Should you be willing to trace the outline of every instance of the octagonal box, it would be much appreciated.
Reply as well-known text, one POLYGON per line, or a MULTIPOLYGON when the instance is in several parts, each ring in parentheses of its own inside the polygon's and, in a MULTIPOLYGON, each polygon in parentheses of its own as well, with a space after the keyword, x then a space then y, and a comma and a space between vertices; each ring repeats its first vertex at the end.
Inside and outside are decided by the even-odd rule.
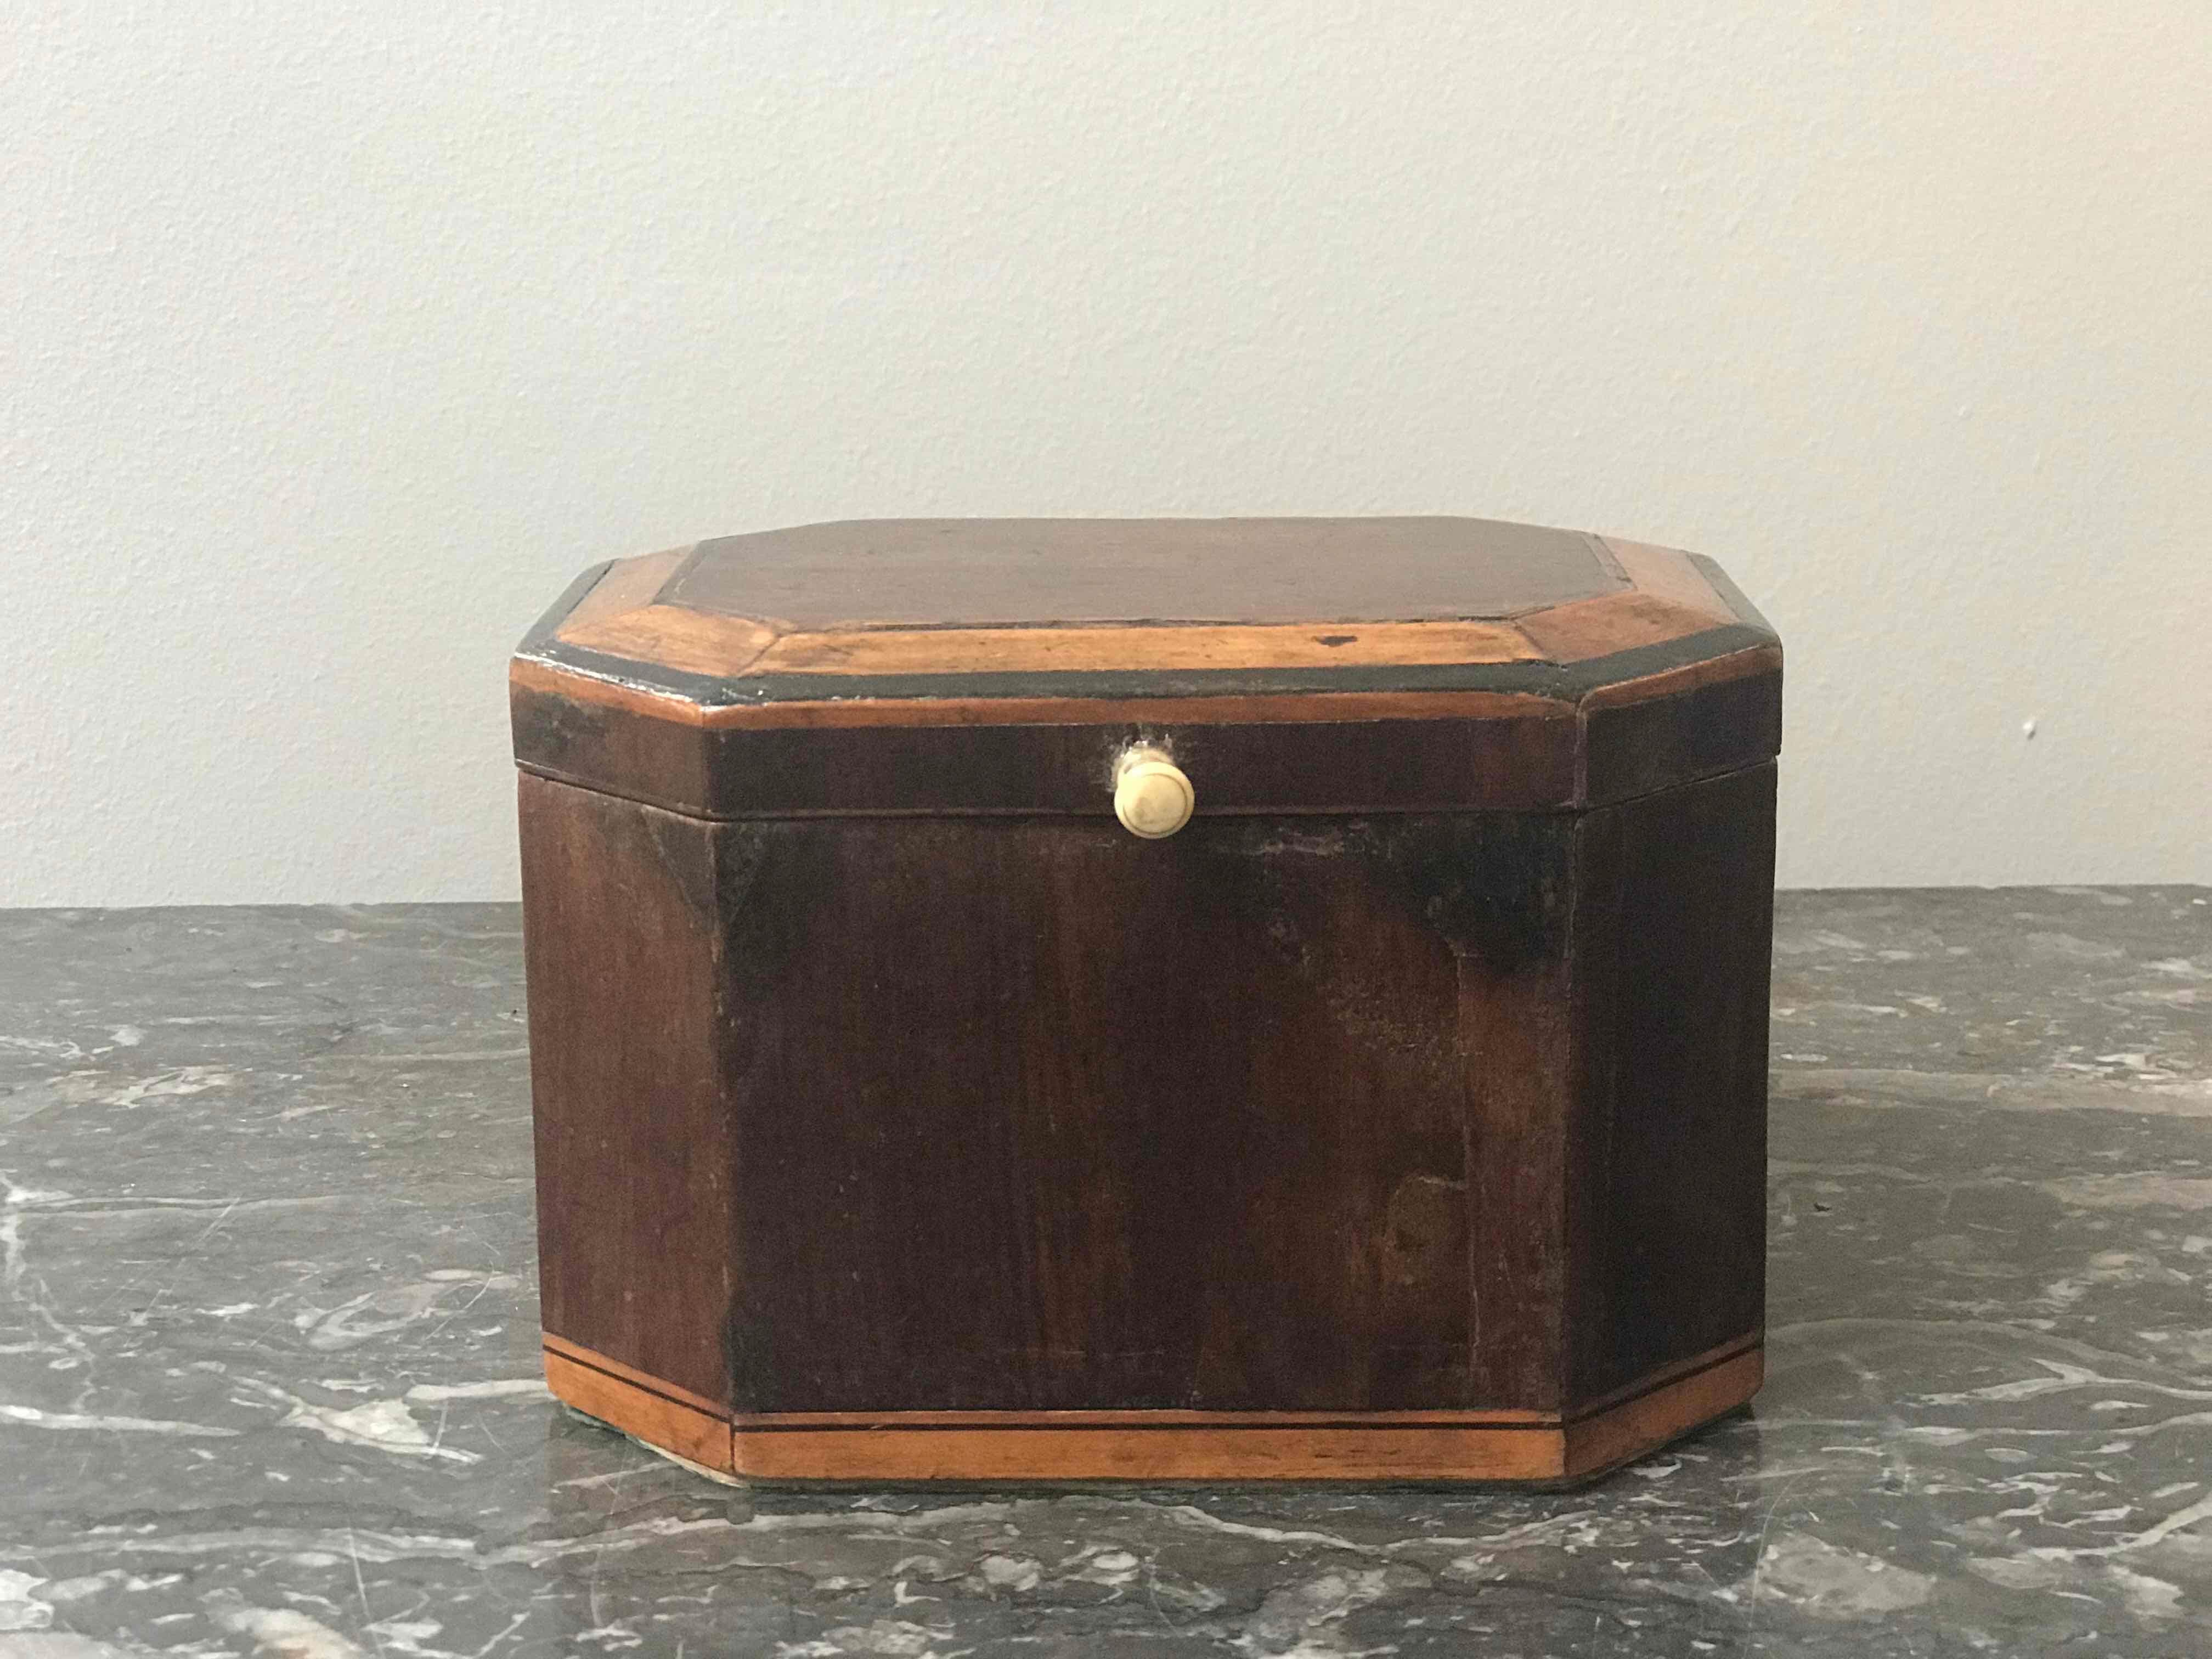
POLYGON ((1574 1480, 1607 1469, 1744 1403, 1760 1380, 1767 989, 1781 653, 1775 636, 1709 561, 1619 540, 1468 519, 859 522, 738 536, 586 572, 514 659, 547 1376, 574 1407, 714 1472, 773 1480, 1574 1480), (1188 784, 1196 814, 1176 833, 1140 837, 1116 819, 1117 769, 1133 750, 1188 784))

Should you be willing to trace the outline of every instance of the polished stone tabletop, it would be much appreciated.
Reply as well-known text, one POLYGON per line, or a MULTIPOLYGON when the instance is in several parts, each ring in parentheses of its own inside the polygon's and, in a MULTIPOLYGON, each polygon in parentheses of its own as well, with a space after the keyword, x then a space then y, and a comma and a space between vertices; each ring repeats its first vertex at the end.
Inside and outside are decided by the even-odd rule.
POLYGON ((2142 888, 1784 895, 1776 939, 1769 1384, 1751 1409, 1592 1488, 1561 1494, 1286 1491, 791 1494, 716 1486, 554 1405, 538 1381, 519 921, 511 907, 0 913, 0 1659, 70 1659, 145 1652, 280 1656, 1102 1656, 2212 1654, 2212 894, 2142 888))

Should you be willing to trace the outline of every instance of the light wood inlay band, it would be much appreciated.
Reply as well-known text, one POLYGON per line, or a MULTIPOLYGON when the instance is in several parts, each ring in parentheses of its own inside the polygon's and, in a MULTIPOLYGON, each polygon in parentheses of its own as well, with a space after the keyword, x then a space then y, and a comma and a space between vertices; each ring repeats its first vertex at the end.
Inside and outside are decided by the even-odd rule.
POLYGON ((1731 620, 1733 612, 1686 556, 1673 550, 1612 540, 1605 547, 1633 586, 1514 617, 1387 622, 1212 623, 1009 623, 980 626, 870 626, 811 632, 772 617, 738 616, 659 602, 659 597, 684 550, 617 562, 565 619, 555 635, 562 643, 718 679, 757 675, 890 676, 1098 671, 1179 671, 1431 665, 1551 660, 1564 663, 1680 638, 1731 620))
MULTIPOLYGON (((517 659, 510 665, 509 683, 516 690, 550 695, 684 726, 770 729, 927 726, 1330 724, 1404 720, 1572 719, 1575 705, 1535 694, 1497 691, 1322 692, 1138 699, 1064 698, 853 699, 708 707, 671 694, 592 678, 526 659, 517 659)), ((1590 691, 1584 707, 1614 706, 1770 671, 1782 660, 1778 647, 1758 647, 1590 691)))
POLYGON ((732 1473, 731 1427, 726 1416, 702 1412, 590 1365, 582 1364, 548 1347, 543 1355, 548 1387, 561 1401, 647 1443, 722 1473, 732 1473))
POLYGON ((1524 1411, 1350 1413, 1065 1412, 919 1412, 732 1414, 702 1410, 699 1397, 644 1381, 632 1370, 553 1338, 545 1349, 548 1384, 563 1401, 629 1434, 714 1470, 765 1481, 1231 1482, 1279 1480, 1364 1482, 1570 1481, 1589 1477, 1644 1453, 1748 1401, 1763 1379, 1763 1350, 1750 1338, 1662 1370, 1644 1391, 1571 1421, 1524 1411))

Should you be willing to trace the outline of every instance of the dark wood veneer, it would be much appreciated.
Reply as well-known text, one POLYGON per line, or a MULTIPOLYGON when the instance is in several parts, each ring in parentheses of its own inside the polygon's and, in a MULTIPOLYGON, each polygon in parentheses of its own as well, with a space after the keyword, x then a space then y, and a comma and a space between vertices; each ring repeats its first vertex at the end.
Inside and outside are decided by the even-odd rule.
POLYGON ((1766 993, 1781 659, 1772 632, 1713 566, 1664 549, 1468 520, 838 525, 704 544, 586 572, 526 641, 514 665, 548 1378, 564 1400, 709 1468, 768 1479, 1582 1479, 1742 1402, 1760 1378, 1766 993), (1198 815, 1166 840, 1136 839, 1113 816, 1115 757, 1141 738, 1190 774, 1198 815))
POLYGON ((991 817, 703 823, 527 775, 523 787, 550 1331, 740 1410, 1527 1407, 1555 1412, 1663 1360, 1756 1328, 1758 1224, 1741 1206, 1763 1119, 1763 946, 1771 770, 1763 768, 1593 813, 1219 818, 1155 845, 1100 824, 991 817))
POLYGON ((1604 593, 1623 585, 1593 538, 1574 532, 1465 518, 1274 519, 866 520, 813 525, 705 542, 666 587, 668 603, 729 615, 774 619, 793 630, 870 626, 1171 622, 1323 623, 1506 617, 1604 593))
POLYGON ((523 884, 544 1326, 715 1402, 732 1398, 723 1331, 734 1267, 729 1255, 732 1152, 738 1117, 725 1097, 716 984, 720 916, 714 886, 714 827, 524 775, 520 789, 523 884))

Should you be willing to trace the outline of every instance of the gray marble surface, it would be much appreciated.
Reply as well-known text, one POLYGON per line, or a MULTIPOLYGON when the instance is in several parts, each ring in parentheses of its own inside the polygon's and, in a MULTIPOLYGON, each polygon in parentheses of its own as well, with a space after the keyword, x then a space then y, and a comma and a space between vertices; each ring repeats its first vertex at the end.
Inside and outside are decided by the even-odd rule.
POLYGON ((516 913, 507 907, 0 914, 0 1659, 150 1652, 282 1656, 719 1655, 1103 1656, 2208 1654, 2212 1640, 2212 904, 2201 889, 1786 895, 1777 936, 1769 1384, 1753 1409, 1594 1488, 1559 1495, 1290 1491, 790 1495, 714 1486, 554 1406, 538 1381, 526 1080, 516 913))

